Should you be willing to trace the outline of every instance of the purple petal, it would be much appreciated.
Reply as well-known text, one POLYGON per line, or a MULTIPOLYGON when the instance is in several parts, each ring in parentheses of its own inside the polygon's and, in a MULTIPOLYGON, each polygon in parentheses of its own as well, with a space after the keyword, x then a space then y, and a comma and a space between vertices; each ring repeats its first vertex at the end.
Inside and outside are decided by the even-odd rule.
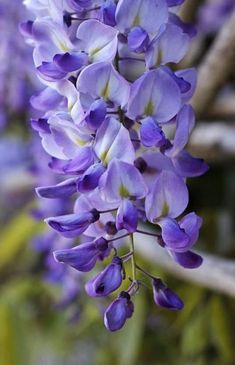
POLYGON ((104 120, 107 112, 106 104, 102 99, 98 99, 92 103, 87 113, 85 119, 89 127, 93 130, 95 130, 99 128, 104 120))
POLYGON ((176 121, 176 131, 175 136, 173 142, 173 146, 169 149, 166 150, 165 154, 169 157, 175 157, 181 152, 188 142, 190 133, 195 123, 195 115, 191 106, 189 105, 185 105, 180 111, 177 116, 176 121))
POLYGON ((199 231, 202 225, 202 218, 197 215, 193 212, 184 216, 179 222, 180 228, 182 228, 190 238, 190 247, 195 244, 198 239, 199 233, 199 231))
POLYGON ((162 237, 165 244, 167 248, 171 249, 173 251, 179 252, 183 252, 187 250, 190 246, 191 241, 189 236, 179 224, 174 220, 170 218, 165 218, 160 220, 159 224, 162 230, 162 237))
POLYGON ((181 94, 177 84, 171 75, 163 68, 158 68, 158 69, 147 72, 132 84, 130 97, 127 114, 129 118, 134 120, 140 117, 151 116, 155 118, 157 122, 162 123, 166 122, 173 118, 178 112, 181 106, 181 94))
POLYGON ((141 121, 143 122, 142 123, 140 129, 140 138, 143 145, 147 147, 152 147, 154 146, 159 147, 165 144, 166 140, 165 136, 162 130, 156 123, 153 118, 149 117, 148 117, 141 121))
POLYGON ((118 160, 114 159, 109 165, 107 171, 103 175, 100 180, 100 189, 101 193, 107 201, 112 202, 116 201, 118 202, 126 198, 136 199, 140 199, 144 198, 147 193, 147 189, 141 174, 134 166, 118 160))
POLYGON ((91 212, 83 212, 85 213, 77 214, 71 214, 60 216, 47 218, 45 222, 55 230, 59 232, 64 236, 70 238, 75 237, 83 233, 89 226, 92 223, 99 219, 99 215, 98 214, 94 214, 91 212))
POLYGON ((116 219, 116 226, 118 230, 125 229, 130 233, 132 233, 136 231, 138 223, 138 212, 136 208, 133 204, 133 203, 126 199, 124 199, 121 203, 117 212, 116 219))
POLYGON ((79 76, 77 82, 77 87, 80 92, 84 94, 87 94, 94 99, 102 98, 106 101, 110 101, 118 106, 125 107, 128 101, 130 88, 129 84, 115 69, 111 63, 107 62, 97 62, 97 63, 90 65, 83 70, 79 76))
POLYGON ((133 28, 132 29, 128 35, 128 46, 130 50, 135 52, 140 53, 145 52, 148 46, 149 42, 149 38, 148 34, 145 30, 138 26, 133 28))
POLYGON ((111 264, 110 264, 100 273, 86 283, 85 288, 88 295, 92 297, 99 297, 106 296, 113 292, 114 291, 119 288, 122 282, 122 261, 118 257, 114 257, 111 264))
POLYGON ((115 16, 116 10, 116 5, 113 0, 106 0, 104 4, 101 7, 100 11, 101 15, 101 19, 104 24, 114 27, 116 24, 115 16))
POLYGON ((100 178, 105 171, 106 169, 100 162, 89 167, 83 175, 78 181, 77 186, 77 190, 82 193, 88 192, 95 189, 98 186, 100 178))
POLYGON ((172 159, 172 161, 177 172, 177 173, 183 177, 193 177, 200 176, 207 172, 209 168, 207 164, 205 163, 203 159, 192 157, 187 151, 183 151, 178 155, 172 159))
POLYGON ((64 181, 61 183, 53 186, 41 187, 36 188, 36 191, 39 197, 50 198, 48 199, 65 198, 69 197, 72 195, 77 192, 77 179, 71 179, 64 181))
POLYGON ((120 31, 124 33, 130 29, 135 25, 141 26, 146 32, 156 34, 162 24, 166 23, 168 19, 168 12, 167 5, 165 0, 120 0, 117 6, 116 17, 117 27, 120 31))
POLYGON ((106 310, 104 316, 104 323, 106 328, 110 331, 116 331, 122 328, 126 321, 126 320, 132 316, 134 309, 133 303, 131 302, 129 294, 125 292, 121 292, 119 296, 106 310))
POLYGON ((53 254, 56 261, 59 262, 64 263, 71 266, 77 270, 87 272, 85 271, 89 271, 95 266, 99 252, 94 242, 90 242, 92 243, 85 243, 71 249, 67 249, 55 251, 53 254))
POLYGON ((174 310, 180 310, 182 309, 184 305, 181 299, 159 279, 154 279, 153 282, 154 302, 155 300, 156 304, 167 309, 174 310))
POLYGON ((191 251, 188 251, 186 252, 181 253, 177 252, 171 252, 171 255, 176 262, 183 267, 189 269, 194 269, 200 267, 203 261, 202 257, 199 255, 191 251))
POLYGON ((180 5, 186 0, 165 0, 167 1, 167 5, 170 7, 174 7, 175 6, 180 5))
POLYGON ((58 54, 54 56, 53 60, 57 67, 62 71, 67 73, 75 71, 80 69, 85 65, 86 65, 88 61, 87 56, 85 53, 78 52, 68 53, 69 52, 62 54, 58 54))
POLYGON ((42 62, 42 65, 38 67, 37 68, 38 71, 41 77, 47 81, 55 81, 63 79, 67 74, 68 73, 63 71, 53 62, 42 62))
POLYGON ((47 87, 37 95, 35 95, 30 98, 30 102, 34 109, 42 111, 46 111, 51 110, 55 108, 60 104, 63 99, 63 97, 56 91, 48 87, 47 87))
POLYGON ((183 32, 181 28, 173 24, 165 24, 162 28, 160 33, 151 43, 147 51, 146 56, 146 64, 149 69, 156 67, 160 64, 166 64, 170 62, 177 63, 181 61, 186 54, 190 44, 191 39, 188 35, 183 32))
POLYGON ((164 170, 160 173, 157 178, 155 183, 152 187, 150 193, 146 196, 145 208, 147 217, 150 221, 154 223, 157 219, 161 217, 166 216, 173 218, 177 217, 184 211, 188 204, 188 190, 184 180, 177 175, 171 171, 164 170))
POLYGON ((102 124, 100 128, 97 130, 96 137, 94 145, 94 150, 96 154, 100 159, 104 165, 106 165, 115 158, 129 163, 133 163, 135 156, 135 152, 130 137, 128 130, 117 120, 113 118, 107 118, 102 124))
POLYGON ((117 50, 118 41, 117 39, 118 31, 114 28, 104 24, 95 19, 89 19, 82 22, 78 28, 77 34, 78 42, 78 48, 87 53, 91 62, 98 62, 105 61, 112 62, 115 57, 117 50))
POLYGON ((184 93, 182 93, 182 99, 183 103, 187 103, 190 100, 194 93, 196 88, 197 80, 197 74, 195 69, 194 68, 190 68, 188 69, 176 71, 175 75, 180 79, 190 85, 190 87, 187 91, 185 88, 184 93))

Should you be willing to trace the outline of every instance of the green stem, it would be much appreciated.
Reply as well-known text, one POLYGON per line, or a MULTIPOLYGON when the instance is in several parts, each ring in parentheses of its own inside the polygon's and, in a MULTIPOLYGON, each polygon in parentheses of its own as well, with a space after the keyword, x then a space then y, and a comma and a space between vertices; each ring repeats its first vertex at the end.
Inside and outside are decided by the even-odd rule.
POLYGON ((134 238, 132 233, 130 236, 131 248, 131 252, 133 253, 131 257, 132 272, 132 276, 133 282, 137 282, 137 278, 136 263, 135 255, 134 238))

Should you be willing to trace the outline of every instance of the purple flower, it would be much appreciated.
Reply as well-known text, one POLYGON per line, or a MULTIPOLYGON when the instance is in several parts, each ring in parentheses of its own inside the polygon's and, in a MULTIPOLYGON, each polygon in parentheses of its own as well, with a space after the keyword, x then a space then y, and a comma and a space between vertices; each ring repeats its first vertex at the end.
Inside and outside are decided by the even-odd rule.
POLYGON ((117 37, 118 33, 117 30, 94 19, 90 19, 85 21, 79 26, 77 31, 78 47, 82 50, 87 53, 89 58, 90 62, 112 61, 115 57, 117 50, 118 41, 117 37))
POLYGON ((130 233, 132 233, 136 231, 138 223, 138 213, 137 209, 133 203, 126 199, 124 199, 121 203, 118 209, 116 219, 116 226, 118 230, 125 229, 130 233))
POLYGON ((130 118, 135 120, 141 117, 147 117, 149 116, 155 118, 158 123, 163 123, 168 121, 176 115, 180 109, 181 105, 181 97, 179 88, 173 78, 162 68, 158 68, 158 69, 147 72, 145 74, 132 84, 129 103, 128 104, 128 109, 127 113, 130 118))
POLYGON ((116 17, 117 27, 122 33, 128 32, 132 27, 139 26, 143 29, 148 33, 156 34, 162 24, 166 23, 168 18, 168 12, 167 5, 165 0, 134 0, 136 1, 128 0, 120 0, 117 6, 116 17))
POLYGON ((149 43, 149 37, 146 31, 140 27, 138 26, 137 26, 133 28, 132 29, 128 35, 128 46, 130 50, 139 53, 141 53, 146 51, 148 47, 149 43))
POLYGON ((116 106, 125 107, 128 101, 129 95, 129 84, 114 68, 111 63, 105 62, 98 62, 87 67, 82 71, 78 79, 77 83, 77 87, 81 94, 88 94, 92 99, 103 98, 107 102, 112 102, 116 106))
POLYGON ((89 167, 78 181, 77 184, 77 190, 82 193, 88 192, 93 190, 98 186, 99 182, 100 179, 105 170, 105 168, 100 162, 89 167))
POLYGON ((147 218, 152 222, 157 222, 159 218, 163 217, 167 217, 174 218, 180 215, 184 211, 188 204, 188 191, 184 180, 174 173, 170 171, 165 170, 160 173, 153 186, 146 198, 145 206, 147 218))
POLYGON ((172 62, 176 63, 180 62, 185 55, 187 51, 190 44, 191 38, 187 34, 183 32, 182 28, 181 28, 174 24, 169 23, 163 25, 160 30, 159 34, 154 38, 146 52, 146 63, 148 68, 153 68, 159 66, 157 65, 166 64, 172 62))
POLYGON ((38 187, 36 190, 38 196, 51 199, 60 198, 65 198, 70 196, 77 192, 77 186, 76 179, 68 179, 70 180, 63 181, 63 182, 53 186, 42 187, 38 187))
POLYGON ((79 214, 70 214, 62 216, 52 217, 46 219, 45 222, 55 230, 59 232, 64 236, 70 238, 75 237, 83 233, 89 226, 91 224, 95 222, 99 219, 99 215, 98 211, 94 210, 92 210, 92 211, 79 214))
POLYGON ((157 278, 158 279, 153 279, 153 288, 154 300, 156 304, 164 308, 171 310, 180 310, 182 309, 184 305, 181 299, 170 289, 159 279, 157 278))
POLYGON ((143 145, 147 147, 152 147, 154 146, 159 147, 163 146, 166 142, 166 138, 163 131, 162 130, 157 124, 152 117, 146 117, 146 118, 142 120, 142 123, 140 129, 140 139, 143 145))
POLYGON ((108 245, 106 240, 101 238, 96 241, 82 244, 73 248, 69 249, 58 250, 54 252, 54 256, 56 261, 69 265, 79 271, 85 272, 89 271, 94 267, 99 256, 101 254, 108 249, 108 245))
POLYGON ((142 177, 140 173, 133 165, 120 161, 114 158, 100 180, 100 185, 99 183, 101 193, 107 201, 112 202, 121 202, 122 199, 129 199, 133 200, 137 199, 141 199, 145 197, 147 193, 147 188, 142 177))
POLYGON ((134 306, 132 301, 130 299, 130 295, 126 292, 121 292, 119 295, 118 299, 115 300, 106 310, 104 316, 104 323, 106 327, 109 331, 116 331, 122 328, 128 318, 131 318, 134 310, 134 306))
POLYGON ((115 16, 116 10, 116 5, 114 1, 112 0, 107 0, 102 4, 100 12, 101 14, 101 21, 105 24, 112 26, 115 26, 116 24, 115 16))
POLYGON ((88 295, 92 297, 97 297, 106 296, 113 292, 114 291, 119 288, 122 282, 122 269, 123 271, 122 260, 118 257, 114 257, 111 264, 110 264, 100 273, 86 283, 85 288, 88 295))

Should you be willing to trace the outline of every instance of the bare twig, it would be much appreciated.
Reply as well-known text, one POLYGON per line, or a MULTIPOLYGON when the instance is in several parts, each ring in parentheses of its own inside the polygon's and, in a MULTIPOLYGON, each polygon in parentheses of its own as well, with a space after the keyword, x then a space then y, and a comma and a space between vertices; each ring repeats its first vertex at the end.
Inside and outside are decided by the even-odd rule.
POLYGON ((180 9, 180 16, 184 22, 195 22, 196 14, 197 14, 197 10, 201 4, 202 2, 202 0, 186 0, 180 9))
POLYGON ((235 160, 235 127, 233 123, 228 123, 220 121, 215 122, 211 122, 207 123, 203 122, 198 123, 191 136, 189 145, 189 149, 192 154, 199 157, 206 158, 207 161, 218 162, 222 161, 235 160), (220 137, 223 136, 223 138, 220 137))
POLYGON ((143 235, 135 234, 135 246, 137 251, 146 259, 150 262, 163 268, 168 272, 182 279, 219 292, 235 297, 235 261, 230 260, 207 254, 202 254, 204 261, 201 267, 193 270, 185 269, 176 264, 165 251, 164 249, 158 246, 155 239, 151 237, 143 240, 143 235))
POLYGON ((206 117, 206 118, 213 119, 227 119, 225 120, 231 119, 233 122, 235 119, 235 93, 233 92, 232 94, 232 92, 229 94, 223 95, 217 98, 213 104, 211 106, 207 112, 206 117))
POLYGON ((225 24, 216 38, 212 46, 201 65, 199 68, 198 77, 198 86, 195 94, 192 100, 192 103, 198 116, 202 115, 213 100, 220 88, 229 77, 234 68, 235 56, 235 12, 234 10, 230 17, 225 24))

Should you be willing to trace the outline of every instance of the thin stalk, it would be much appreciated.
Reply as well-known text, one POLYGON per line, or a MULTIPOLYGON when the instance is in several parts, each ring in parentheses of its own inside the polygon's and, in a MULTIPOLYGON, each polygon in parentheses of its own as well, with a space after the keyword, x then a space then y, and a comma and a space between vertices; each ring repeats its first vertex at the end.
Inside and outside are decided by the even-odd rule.
POLYGON ((146 271, 142 268, 140 266, 136 265, 136 269, 142 272, 143 273, 147 276, 151 278, 151 279, 155 279, 155 277, 146 271))
POLYGON ((138 230, 137 228, 136 233, 138 233, 151 236, 158 238, 159 234, 156 234, 148 232, 142 230, 138 230))
POLYGON ((133 234, 131 234, 130 237, 131 250, 133 253, 133 255, 131 257, 132 273, 132 278, 133 282, 137 283, 137 279, 136 262, 135 254, 134 239, 133 234))

